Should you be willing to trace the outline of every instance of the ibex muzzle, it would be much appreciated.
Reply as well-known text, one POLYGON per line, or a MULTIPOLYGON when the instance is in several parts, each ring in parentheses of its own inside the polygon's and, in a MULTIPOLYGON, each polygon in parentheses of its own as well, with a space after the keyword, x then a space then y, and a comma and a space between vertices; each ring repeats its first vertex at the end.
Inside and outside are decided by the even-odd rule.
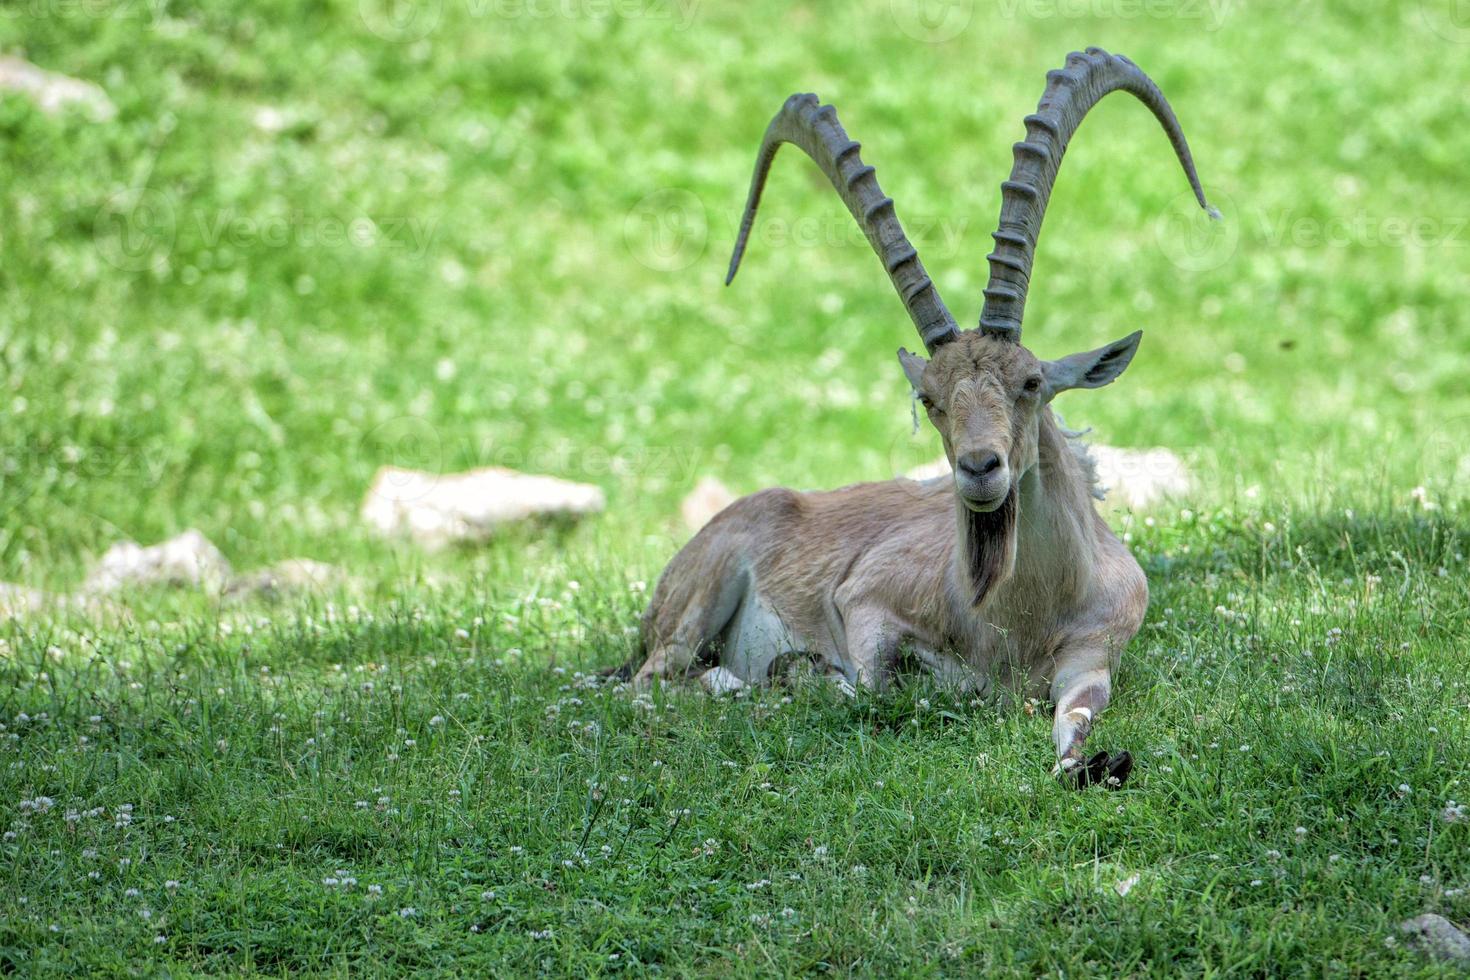
POLYGON ((865 232, 917 328, 929 359, 899 349, 903 371, 943 442, 954 476, 918 484, 900 480, 819 493, 767 490, 736 502, 711 521, 667 566, 643 620, 646 659, 634 681, 701 675, 711 689, 766 681, 779 654, 809 652, 843 683, 883 687, 895 662, 904 655, 961 688, 1050 698, 1056 704, 1053 731, 1060 773, 1078 783, 1123 781, 1133 764, 1128 753, 1085 755, 1084 740, 1110 696, 1111 672, 1145 616, 1148 587, 1140 566, 1094 510, 1091 464, 1053 416, 1049 402, 1064 390, 1105 386, 1121 374, 1137 351, 1140 332, 1088 352, 1045 362, 1019 344, 1036 240, 1065 148, 1089 108, 1111 91, 1127 90, 1146 104, 1163 126, 1201 206, 1209 210, 1176 117, 1153 82, 1127 59, 1093 48, 1069 56, 1065 68, 1052 72, 1003 187, 1000 219, 978 328, 959 331, 876 180, 829 107, 810 95, 791 96, 765 132, 729 274, 733 278, 747 242, 769 167, 780 144, 794 143, 817 163, 865 232))

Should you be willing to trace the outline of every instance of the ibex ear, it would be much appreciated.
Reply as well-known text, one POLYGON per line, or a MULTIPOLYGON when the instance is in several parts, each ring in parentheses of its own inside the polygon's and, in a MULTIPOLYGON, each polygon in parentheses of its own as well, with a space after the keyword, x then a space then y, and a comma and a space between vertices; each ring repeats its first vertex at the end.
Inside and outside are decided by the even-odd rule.
POLYGON ((900 348, 897 353, 906 376, 915 392, 923 392, 922 381, 928 363, 923 357, 909 352, 905 348, 900 348))
POLYGON ((1051 395, 1075 388, 1096 388, 1104 386, 1115 380, 1131 362, 1141 339, 1142 331, 1137 331, 1129 336, 1092 351, 1071 355, 1055 361, 1043 362, 1042 369, 1051 395))

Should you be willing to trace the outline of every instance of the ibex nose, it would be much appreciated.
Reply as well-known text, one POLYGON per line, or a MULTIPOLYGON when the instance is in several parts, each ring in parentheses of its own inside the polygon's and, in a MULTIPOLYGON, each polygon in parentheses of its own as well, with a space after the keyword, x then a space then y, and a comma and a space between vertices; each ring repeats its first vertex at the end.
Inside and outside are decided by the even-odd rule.
POLYGON ((1000 455, 993 451, 978 451, 963 454, 957 458, 957 468, 966 476, 972 479, 984 479, 999 468, 1003 464, 1000 455))

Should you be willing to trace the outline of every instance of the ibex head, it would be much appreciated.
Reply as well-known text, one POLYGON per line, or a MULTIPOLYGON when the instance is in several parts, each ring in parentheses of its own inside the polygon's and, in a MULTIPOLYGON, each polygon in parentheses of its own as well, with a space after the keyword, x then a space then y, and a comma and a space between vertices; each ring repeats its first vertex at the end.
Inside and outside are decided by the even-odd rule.
POLYGON ((1054 361, 1041 361, 1023 346, 1003 336, 968 330, 937 348, 931 361, 900 348, 899 357, 912 388, 941 437, 954 474, 956 491, 964 506, 981 513, 997 510, 1012 492, 1015 482, 1037 463, 1038 454, 1038 423, 1041 409, 1060 391, 1081 387, 1094 388, 1109 384, 1129 365, 1141 337, 1141 330, 1100 349, 1054 361))
POLYGON ((1216 218, 1219 214, 1206 203, 1185 138, 1169 105, 1155 84, 1128 59, 1091 48, 1068 56, 1066 67, 1048 73, 1048 84, 1035 114, 1026 117, 1027 138, 1015 145, 1011 178, 1002 184, 1002 206, 983 309, 976 329, 959 330, 901 227, 892 204, 836 118, 835 110, 810 94, 791 96, 770 124, 763 140, 726 283, 733 279, 745 247, 769 168, 779 145, 789 142, 807 152, 830 180, 878 254, 918 330, 930 360, 899 349, 903 370, 944 441, 960 499, 973 513, 990 513, 1013 499, 1018 480, 1037 462, 1037 424, 1042 407, 1061 390, 1107 385, 1126 368, 1137 348, 1141 331, 1094 351, 1042 362, 1020 343, 1021 324, 1037 238, 1065 148, 1087 112, 1106 94, 1122 88, 1146 103, 1165 129, 1200 205, 1216 218))

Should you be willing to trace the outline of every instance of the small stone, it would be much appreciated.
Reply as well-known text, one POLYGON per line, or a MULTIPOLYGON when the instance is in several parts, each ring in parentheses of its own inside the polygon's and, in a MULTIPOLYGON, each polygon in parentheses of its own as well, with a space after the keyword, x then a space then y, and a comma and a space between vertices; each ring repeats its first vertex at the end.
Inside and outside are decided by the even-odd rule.
POLYGON ((256 598, 268 601, 276 601, 289 594, 321 592, 345 580, 343 574, 335 566, 305 558, 293 558, 283 560, 261 569, 235 577, 225 589, 226 595, 235 598, 256 598))
POLYGON ((114 593, 131 586, 162 585, 177 586, 221 586, 228 580, 231 572, 230 565, 221 552, 199 531, 190 529, 160 544, 145 548, 132 541, 119 542, 107 551, 96 564, 83 585, 83 592, 94 595, 114 593))
POLYGON ((721 666, 717 666, 701 674, 699 681, 709 694, 720 695, 740 690, 747 685, 733 672, 721 666))
POLYGON ((686 526, 692 532, 696 532, 737 499, 725 485, 715 478, 706 476, 701 478, 693 489, 684 499, 681 504, 681 515, 686 526))
POLYGON ((1187 496, 1192 486, 1192 480, 1182 459, 1170 450, 1162 448, 1139 450, 1117 448, 1103 445, 1091 445, 1087 449, 1094 463, 1098 482, 1105 490, 1107 504, 1134 510, 1145 510, 1167 500, 1187 496))
POLYGON ((379 470, 362 505, 361 515, 368 524, 386 536, 405 535, 420 545, 432 549, 459 542, 473 543, 486 541, 504 524, 540 518, 572 519, 604 510, 605 498, 602 488, 543 475, 522 473, 502 467, 489 467, 458 474, 438 474, 386 466, 379 470))
MULTIPOLYGON (((1187 496, 1194 484, 1184 462, 1178 455, 1163 447, 1144 450, 1124 449, 1098 444, 1087 444, 1085 448, 1087 457, 1086 464, 1092 467, 1096 483, 1096 495, 1100 495, 1107 507, 1121 507, 1137 511, 1149 509, 1165 501, 1187 496)), ((942 457, 931 463, 922 465, 905 472, 905 478, 921 482, 949 475, 952 471, 947 458, 942 457)))
POLYGON ((1440 961, 1470 966, 1470 937, 1440 915, 1429 913, 1404 921, 1398 928, 1407 935, 1407 942, 1411 947, 1440 961))
POLYGON ((0 91, 12 91, 28 97, 42 112, 56 114, 69 105, 75 104, 83 107, 94 122, 102 122, 112 119, 116 113, 115 107, 101 88, 95 84, 45 70, 31 63, 17 57, 0 57, 0 91))
POLYGON ((918 482, 923 482, 941 477, 948 476, 953 472, 947 457, 942 457, 930 463, 919 465, 903 473, 904 478, 918 482))
POLYGON ((46 596, 40 591, 16 584, 0 583, 0 621, 20 617, 27 614, 37 612, 46 603, 46 596))

